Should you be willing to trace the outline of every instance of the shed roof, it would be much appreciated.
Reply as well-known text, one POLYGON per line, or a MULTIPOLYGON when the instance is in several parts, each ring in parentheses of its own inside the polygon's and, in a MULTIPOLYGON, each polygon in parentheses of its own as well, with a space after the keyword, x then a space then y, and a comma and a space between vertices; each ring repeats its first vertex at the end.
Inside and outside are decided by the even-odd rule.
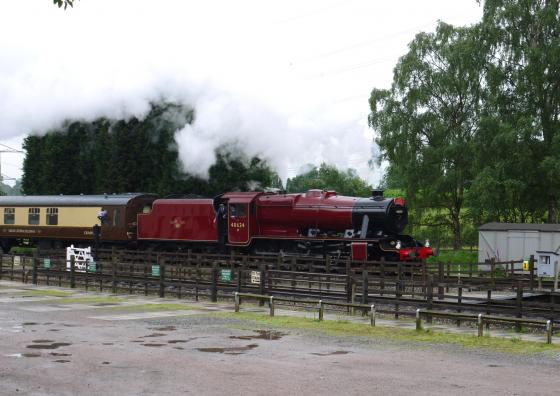
POLYGON ((143 196, 150 197, 156 197, 155 195, 139 193, 126 193, 124 194, 90 195, 52 195, 30 196, 0 196, 0 206, 51 206, 55 207, 66 206, 116 206, 127 205, 132 199, 143 196))
POLYGON ((479 231, 508 231, 510 230, 525 231, 556 232, 560 232, 560 224, 546 224, 524 223, 506 223, 493 222, 484 224, 479 227, 479 231))

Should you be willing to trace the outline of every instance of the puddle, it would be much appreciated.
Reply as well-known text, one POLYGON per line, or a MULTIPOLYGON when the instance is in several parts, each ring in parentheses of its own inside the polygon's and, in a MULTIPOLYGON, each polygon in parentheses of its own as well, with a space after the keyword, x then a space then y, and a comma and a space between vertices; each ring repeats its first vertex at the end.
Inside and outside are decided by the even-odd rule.
POLYGON ((164 333, 153 333, 142 337, 139 338, 157 337, 160 337, 168 335, 164 333))
POLYGON ((69 324, 63 323, 62 326, 69 327, 78 327, 78 325, 73 324, 69 324))
POLYGON ((71 343, 61 343, 63 342, 58 343, 54 342, 55 343, 47 344, 34 344, 25 346, 28 348, 35 349, 56 349, 60 347, 72 345, 71 343))
POLYGON ((39 353, 17 353, 13 354, 4 355, 7 357, 14 357, 18 358, 25 357, 39 357, 42 355, 39 353))
POLYGON ((153 330, 162 331, 173 331, 177 330, 175 326, 166 326, 162 327, 152 328, 153 330))
POLYGON ((497 368, 498 367, 502 367, 504 366, 493 364, 489 364, 487 367, 497 368))
POLYGON ((59 357, 63 357, 72 356, 72 354, 66 353, 59 353, 53 352, 51 353, 50 354, 50 355, 59 357))
POLYGON ((343 355, 351 353, 350 351, 344 351, 340 350, 342 351, 338 351, 323 353, 311 353, 312 355, 321 356, 341 355, 343 355))
POLYGON ((144 342, 144 340, 133 340, 130 342, 140 343, 144 342))
POLYGON ((203 352, 215 353, 230 354, 234 355, 241 354, 252 349, 256 348, 259 344, 249 344, 249 345, 241 347, 236 347, 214 348, 196 348, 198 351, 203 352))
POLYGON ((62 330, 60 329, 50 329, 46 331, 53 332, 57 332, 62 330))
POLYGON ((184 349, 183 347, 173 347, 173 349, 181 350, 185 350, 184 349))
POLYGON ((141 345, 144 345, 142 346, 153 347, 160 347, 165 345, 167 344, 157 343, 146 343, 141 345))
POLYGON ((253 332, 258 333, 254 335, 238 336, 230 336, 229 338, 233 339, 248 340, 256 339, 271 340, 278 340, 287 334, 279 332, 278 331, 262 330, 256 330, 253 332))
POLYGON ((51 325, 55 323, 53 322, 47 322, 43 323, 43 325, 51 325))
POLYGON ((22 325, 27 326, 39 325, 39 323, 33 322, 25 322, 23 323, 22 324, 22 325))
POLYGON ((37 339, 39 340, 34 340, 31 342, 36 343, 51 343, 55 342, 53 340, 43 339, 37 339))
POLYGON ((167 342, 170 344, 184 343, 192 341, 197 339, 200 337, 192 337, 194 338, 184 339, 168 340, 167 342))
POLYGON ((106 342, 107 343, 102 343, 102 345, 114 345, 114 343, 106 342))
POLYGON ((59 359, 61 360, 56 360, 53 362, 60 363, 67 363, 71 361, 69 360, 59 359))
POLYGON ((105 362, 102 362, 102 364, 107 365, 111 363, 107 361, 103 361, 105 362))

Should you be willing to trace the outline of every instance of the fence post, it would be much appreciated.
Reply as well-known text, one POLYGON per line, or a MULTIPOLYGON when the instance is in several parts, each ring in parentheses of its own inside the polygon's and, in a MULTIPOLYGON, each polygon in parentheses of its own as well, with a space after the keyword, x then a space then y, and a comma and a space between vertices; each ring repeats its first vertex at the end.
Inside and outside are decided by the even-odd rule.
MULTIPOLYGON (((432 310, 433 306, 433 275, 429 274, 427 278, 427 286, 426 284, 427 290, 427 302, 428 310, 432 310)), ((427 314, 426 318, 426 322, 428 323, 432 323, 432 316, 427 314)))
POLYGON ((211 275, 211 301, 213 302, 217 302, 217 289, 218 275, 218 271, 217 264, 213 263, 211 275))
MULTIPOLYGON (((522 315, 522 307, 523 289, 520 282, 517 282, 517 293, 516 297, 517 309, 516 317, 521 319, 522 315)), ((517 323, 515 327, 517 332, 521 332, 521 325, 517 323)))
POLYGON ((70 260, 70 286, 71 288, 75 288, 75 256, 73 255, 71 255, 70 260))
POLYGON ((416 309, 416 330, 419 331, 422 329, 421 320, 420 309, 416 309))
MULTIPOLYGON (((458 296, 457 298, 458 308, 457 312, 460 313, 462 312, 462 308, 461 310, 462 304, 462 286, 458 287, 458 296)), ((459 328, 461 324, 461 320, 459 318, 457 321, 457 325, 459 328)))
POLYGON ((160 269, 159 278, 159 297, 164 299, 165 295, 165 262, 163 258, 159 256, 158 264, 160 269))
POLYGON ((237 292, 240 293, 242 292, 242 268, 238 268, 237 273, 237 292))
POLYGON ((438 300, 443 300, 444 296, 444 290, 442 286, 443 281, 444 269, 444 264, 445 263, 442 262, 438 263, 438 300))
POLYGON ((270 316, 273 317, 274 317, 275 313, 274 298, 273 296, 270 296, 269 306, 270 310, 270 316))
POLYGON ((534 262, 535 264, 534 255, 530 255, 529 266, 530 275, 529 286, 530 290, 533 291, 534 287, 534 273, 535 267, 534 262))
POLYGON ((551 320, 547 320, 546 327, 546 342, 547 344, 551 344, 552 342, 552 328, 553 328, 551 320))
POLYGON ((368 287, 369 285, 368 272, 364 264, 362 272, 362 304, 368 304, 368 293, 369 295, 368 287))
POLYGON ((321 321, 323 321, 324 314, 324 310, 322 300, 319 300, 319 306, 318 304, 319 312, 319 316, 318 320, 321 321))
POLYGON ((117 283, 116 279, 117 275, 117 260, 116 249, 113 245, 111 254, 112 268, 112 293, 115 294, 117 293, 117 283))
MULTIPOLYGON (((265 295, 266 289, 266 267, 263 265, 261 265, 260 271, 260 275, 259 294, 261 295, 265 295)), ((259 300, 259 306, 264 306, 264 300, 260 299, 262 300, 259 300)))
POLYGON ((353 302, 352 301, 352 278, 351 273, 350 262, 346 260, 346 297, 347 303, 353 302))
POLYGON ((381 257, 380 264, 380 295, 383 296, 385 287, 385 257, 381 257))
POLYGON ((376 311, 375 306, 376 305, 372 304, 370 310, 371 308, 370 315, 371 315, 370 319, 370 323, 372 327, 375 327, 376 317, 376 311))
POLYGON ((36 251, 33 256, 32 267, 32 283, 35 285, 39 284, 38 283, 37 277, 37 273, 38 259, 36 251))
POLYGON ((495 262, 495 258, 491 258, 490 262, 491 268, 491 286, 493 290, 495 287, 495 271, 496 267, 495 262))
POLYGON ((235 308, 235 312, 239 312, 240 310, 240 300, 239 293, 237 292, 234 293, 235 308))
POLYGON ((478 337, 482 337, 483 335, 483 316, 484 315, 480 314, 478 316, 477 326, 478 330, 478 337))

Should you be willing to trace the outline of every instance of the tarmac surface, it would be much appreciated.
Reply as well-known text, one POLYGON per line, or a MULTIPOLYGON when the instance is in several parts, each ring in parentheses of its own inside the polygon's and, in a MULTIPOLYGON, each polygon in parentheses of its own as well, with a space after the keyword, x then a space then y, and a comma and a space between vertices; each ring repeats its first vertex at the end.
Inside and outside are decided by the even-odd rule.
MULTIPOLYGON (((214 303, 123 295, 116 296, 80 290, 28 285, 0 280, 0 395, 170 395, 181 394, 214 395, 386 394, 401 395, 469 395, 473 394, 520 395, 556 395, 560 384, 560 356, 522 356, 496 353, 480 350, 466 350, 453 346, 401 343, 374 338, 322 335, 304 331, 263 328, 250 321, 219 317, 212 313, 223 311, 233 312, 233 303, 214 303)), ((544 334, 521 334, 494 330, 492 334, 543 341, 544 334)), ((415 327, 412 321, 379 319, 377 326, 415 327)), ((434 325, 435 331, 459 331, 473 334, 476 329, 434 325)), ((315 317, 317 313, 276 309, 276 315, 295 315, 315 317)), ((242 305, 242 311, 268 311, 251 305, 242 305)), ((366 319, 353 316, 352 321, 368 323, 366 319)), ((338 315, 326 314, 325 319, 337 319, 338 315)))

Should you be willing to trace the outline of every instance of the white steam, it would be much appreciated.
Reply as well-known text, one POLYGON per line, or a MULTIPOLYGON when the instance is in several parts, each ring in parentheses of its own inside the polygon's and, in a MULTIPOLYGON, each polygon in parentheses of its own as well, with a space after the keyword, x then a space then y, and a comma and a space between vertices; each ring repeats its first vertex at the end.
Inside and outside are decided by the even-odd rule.
POLYGON ((380 178, 379 173, 373 178, 366 162, 371 158, 372 134, 367 128, 368 96, 372 87, 389 86, 392 67, 414 33, 389 36, 387 32, 418 26, 418 18, 426 10, 439 10, 438 14, 425 16, 422 22, 446 18, 442 10, 458 12, 456 2, 434 0, 431 7, 412 1, 381 2, 328 0, 263 2, 256 0, 228 1, 150 0, 82 0, 66 11, 60 10, 48 0, 5 1, 0 16, 0 137, 3 141, 30 133, 43 133, 69 119, 93 120, 99 117, 115 118, 142 117, 149 111, 151 102, 163 100, 183 103, 195 109, 195 121, 175 133, 185 171, 205 177, 214 160, 213 150, 228 144, 239 148, 248 156, 261 156, 277 169, 282 178, 293 176, 303 164, 327 162, 342 168, 354 168, 371 183, 380 178), (396 29, 395 19, 408 26, 396 29), (355 44, 369 40, 369 45, 355 44))

